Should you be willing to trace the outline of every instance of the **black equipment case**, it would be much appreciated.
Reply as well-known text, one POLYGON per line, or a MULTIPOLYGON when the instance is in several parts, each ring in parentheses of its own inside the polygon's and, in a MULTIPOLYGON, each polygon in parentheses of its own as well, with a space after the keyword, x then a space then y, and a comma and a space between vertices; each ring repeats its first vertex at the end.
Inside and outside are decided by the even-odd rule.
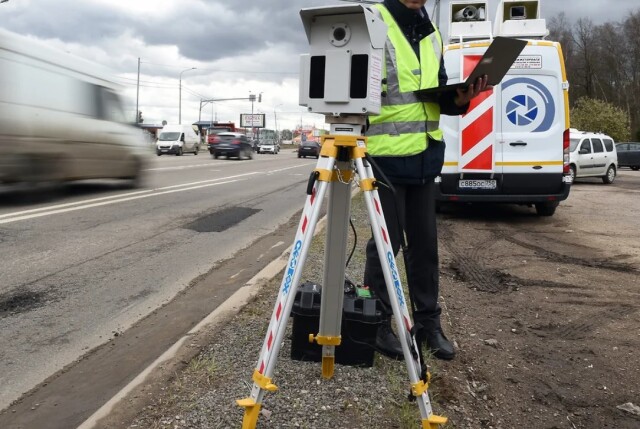
MULTIPOLYGON (((341 344, 336 347, 336 363, 344 365, 372 367, 374 360, 374 346, 378 327, 382 322, 382 314, 379 300, 367 293, 358 293, 358 288, 345 285, 345 291, 341 329, 341 344)), ((311 361, 320 362, 322 355, 322 346, 309 342, 309 335, 318 333, 319 325, 321 298, 321 286, 311 282, 305 282, 299 288, 295 298, 292 310, 293 323, 292 330, 291 358, 295 360, 311 361)))

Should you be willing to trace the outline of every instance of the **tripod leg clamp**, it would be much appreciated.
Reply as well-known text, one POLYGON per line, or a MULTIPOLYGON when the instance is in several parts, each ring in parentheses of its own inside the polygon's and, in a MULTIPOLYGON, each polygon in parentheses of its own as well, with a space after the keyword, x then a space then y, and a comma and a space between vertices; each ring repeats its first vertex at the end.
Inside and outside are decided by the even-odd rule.
POLYGON ((429 386, 430 385, 423 380, 420 380, 419 382, 412 385, 411 388, 412 395, 416 397, 419 397, 428 390, 429 386))
POLYGON ((263 389, 268 391, 273 392, 277 390, 277 386, 271 382, 271 378, 267 377, 262 374, 256 369, 253 374, 252 378, 256 385, 263 389))

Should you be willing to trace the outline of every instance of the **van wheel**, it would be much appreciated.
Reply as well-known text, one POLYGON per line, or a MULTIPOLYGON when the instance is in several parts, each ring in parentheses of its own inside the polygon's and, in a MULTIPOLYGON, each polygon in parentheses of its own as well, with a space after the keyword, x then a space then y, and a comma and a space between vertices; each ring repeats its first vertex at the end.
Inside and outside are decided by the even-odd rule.
POLYGON ((633 166, 630 168, 634 171, 636 171, 640 170, 640 166, 633 166))
POLYGON ((199 150, 197 146, 194 151, 194 155, 198 155, 199 150))
POLYGON ((612 165, 611 164, 607 170, 606 175, 602 177, 602 179, 603 183, 608 184, 612 184, 614 181, 616 177, 616 170, 614 166, 612 165))
POLYGON ((536 211, 539 216, 553 216, 559 204, 559 202, 555 201, 556 202, 551 202, 535 203, 535 207, 536 211))
POLYGON ((576 167, 573 165, 571 165, 569 170, 569 174, 571 179, 571 183, 573 183, 575 181, 576 175, 576 167))
POLYGON ((183 149, 181 148, 180 147, 176 153, 176 156, 182 156, 183 154, 183 149))

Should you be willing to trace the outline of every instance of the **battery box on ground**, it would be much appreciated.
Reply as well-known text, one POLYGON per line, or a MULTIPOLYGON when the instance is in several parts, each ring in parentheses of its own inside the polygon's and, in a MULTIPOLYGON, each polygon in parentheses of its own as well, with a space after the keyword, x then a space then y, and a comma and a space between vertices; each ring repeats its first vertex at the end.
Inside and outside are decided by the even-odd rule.
MULTIPOLYGON (((373 365, 374 359, 374 347, 378 326, 382 323, 383 315, 380 308, 380 302, 368 289, 359 287, 345 287, 341 329, 341 344, 336 347, 336 363, 344 365, 369 367, 373 365)), ((317 335, 319 328, 321 297, 321 286, 311 282, 305 282, 298 288, 291 314, 293 318, 291 354, 291 359, 298 360, 320 362, 322 355, 322 346, 308 340, 310 334, 317 335)))

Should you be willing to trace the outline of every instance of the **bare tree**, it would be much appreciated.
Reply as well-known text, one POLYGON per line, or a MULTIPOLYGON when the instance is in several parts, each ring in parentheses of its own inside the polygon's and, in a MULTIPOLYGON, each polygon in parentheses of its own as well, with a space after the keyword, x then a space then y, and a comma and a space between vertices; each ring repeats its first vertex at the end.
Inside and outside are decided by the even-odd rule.
POLYGON ((574 85, 578 85, 579 96, 585 95, 590 98, 596 98, 594 84, 596 68, 596 56, 593 48, 596 42, 594 26, 590 19, 581 18, 577 21, 573 37, 576 53, 575 75, 576 81, 574 85))

